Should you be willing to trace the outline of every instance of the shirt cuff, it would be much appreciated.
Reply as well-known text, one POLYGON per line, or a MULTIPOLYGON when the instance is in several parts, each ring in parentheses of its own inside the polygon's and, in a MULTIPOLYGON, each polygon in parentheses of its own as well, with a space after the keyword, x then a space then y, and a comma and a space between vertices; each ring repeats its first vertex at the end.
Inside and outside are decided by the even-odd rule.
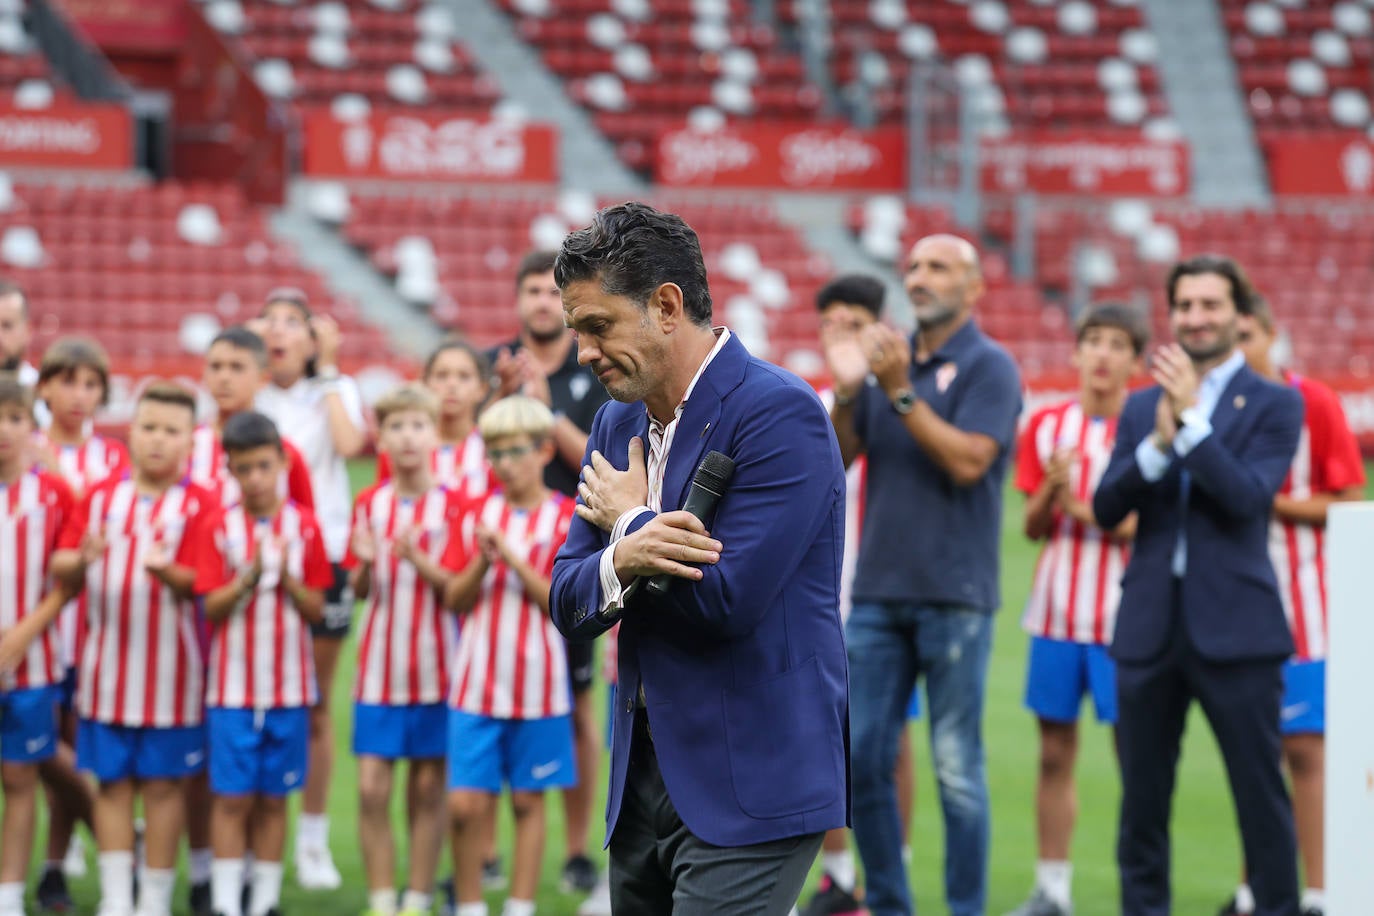
POLYGON ((1152 434, 1140 442, 1135 451, 1136 462, 1144 479, 1148 482, 1153 483, 1162 479, 1167 472, 1172 459, 1170 455, 1160 450, 1155 443, 1152 434))
POLYGON ((629 526, 636 519, 645 512, 653 512, 648 506, 638 506, 627 511, 620 516, 614 524, 610 534, 610 542, 613 546, 617 541, 624 537, 629 526))
POLYGON ((1173 450, 1180 458, 1185 457, 1212 433, 1212 427, 1209 420, 1198 417, 1189 417, 1180 427, 1173 440, 1173 450))
POLYGON ((602 596, 599 613, 603 616, 616 616, 623 608, 624 589, 615 570, 614 555, 617 544, 614 542, 603 551, 599 564, 599 574, 602 596))

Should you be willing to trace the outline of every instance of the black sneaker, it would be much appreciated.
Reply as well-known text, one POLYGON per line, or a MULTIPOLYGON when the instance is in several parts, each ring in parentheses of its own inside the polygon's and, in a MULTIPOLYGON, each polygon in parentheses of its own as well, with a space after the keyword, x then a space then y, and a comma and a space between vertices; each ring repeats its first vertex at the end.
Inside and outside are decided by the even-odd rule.
POLYGON ((1300 916, 1325 916, 1325 911, 1323 907, 1310 905, 1300 908, 1300 916))
POLYGON ((69 891, 65 875, 60 868, 45 869, 36 891, 36 900, 40 909, 47 912, 58 913, 73 912, 74 904, 69 891))
POLYGON ((1006 916, 1072 916, 1072 908, 1063 906, 1050 898, 1043 888, 1037 887, 1029 898, 1019 907, 1006 916))
POLYGON ((189 906, 192 916, 213 916, 211 889, 209 881, 191 885, 189 897, 189 906))
POLYGON ((817 892, 800 912, 802 916, 855 916, 868 913, 852 892, 846 892, 837 885, 829 874, 823 874, 817 892))
POLYGON ((590 859, 584 855, 577 855, 568 859, 562 870, 562 888, 565 893, 589 893, 595 888, 597 879, 597 869, 590 859))
POLYGON ((450 876, 437 883, 436 888, 436 896, 439 900, 439 908, 440 916, 454 916, 457 906, 454 879, 450 876))
POLYGON ((482 869, 481 884, 483 891, 497 891, 504 890, 507 885, 507 880, 502 868, 502 864, 499 857, 484 863, 482 869))

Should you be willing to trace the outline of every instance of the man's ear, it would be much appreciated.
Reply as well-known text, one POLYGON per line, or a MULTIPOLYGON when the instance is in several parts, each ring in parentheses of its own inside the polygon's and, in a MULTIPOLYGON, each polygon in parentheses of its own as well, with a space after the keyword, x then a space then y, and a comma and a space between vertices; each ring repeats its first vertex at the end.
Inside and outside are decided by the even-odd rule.
POLYGON ((674 283, 663 283, 651 293, 647 307, 652 317, 657 320, 662 331, 666 334, 671 333, 685 321, 682 289, 674 283))

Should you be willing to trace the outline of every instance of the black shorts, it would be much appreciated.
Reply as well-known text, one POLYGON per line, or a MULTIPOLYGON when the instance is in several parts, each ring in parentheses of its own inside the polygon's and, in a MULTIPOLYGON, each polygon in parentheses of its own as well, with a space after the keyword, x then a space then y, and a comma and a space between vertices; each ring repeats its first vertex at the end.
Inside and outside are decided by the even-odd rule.
POLYGON ((322 621, 311 626, 312 635, 316 638, 333 639, 344 639, 350 631, 354 612, 355 601, 352 589, 349 585, 349 573, 339 563, 332 563, 331 568, 333 575, 333 583, 325 593, 324 615, 322 621))
POLYGON ((570 684, 574 696, 584 693, 592 687, 595 668, 594 642, 573 642, 565 641, 566 654, 570 684))

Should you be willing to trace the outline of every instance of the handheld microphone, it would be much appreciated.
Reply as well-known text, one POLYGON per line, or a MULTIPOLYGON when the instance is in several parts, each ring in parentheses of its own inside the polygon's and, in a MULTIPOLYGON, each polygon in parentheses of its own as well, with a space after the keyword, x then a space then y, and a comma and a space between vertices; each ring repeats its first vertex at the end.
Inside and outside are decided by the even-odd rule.
MULTIPOLYGON (((735 463, 731 458, 719 451, 711 451, 701 461, 695 473, 685 502, 682 508, 704 522, 714 510, 717 503, 723 494, 735 470, 735 463)), ((664 573, 652 577, 647 584, 647 588, 656 595, 666 595, 675 577, 664 573)))

